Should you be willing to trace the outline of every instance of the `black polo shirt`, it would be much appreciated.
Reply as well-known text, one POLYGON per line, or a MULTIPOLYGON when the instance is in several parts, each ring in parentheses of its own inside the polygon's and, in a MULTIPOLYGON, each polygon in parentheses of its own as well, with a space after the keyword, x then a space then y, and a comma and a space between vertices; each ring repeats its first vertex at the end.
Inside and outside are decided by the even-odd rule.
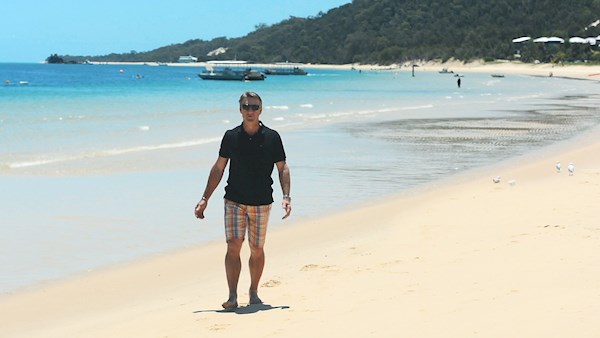
POLYGON ((249 205, 265 205, 273 203, 272 190, 273 181, 271 177, 275 163, 286 160, 286 156, 280 136, 276 131, 265 126, 261 122, 258 132, 252 136, 246 133, 241 125, 226 132, 222 140, 218 156, 229 159, 229 175, 226 188, 225 198, 234 202, 249 205))

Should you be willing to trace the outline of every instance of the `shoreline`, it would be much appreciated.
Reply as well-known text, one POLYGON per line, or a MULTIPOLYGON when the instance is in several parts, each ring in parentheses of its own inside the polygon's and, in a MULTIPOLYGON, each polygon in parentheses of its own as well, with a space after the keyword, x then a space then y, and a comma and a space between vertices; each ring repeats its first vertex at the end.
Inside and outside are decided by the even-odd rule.
MULTIPOLYGON (((297 337, 308 335, 314 327, 327 334, 383 336, 401 327, 403 332, 422 337, 482 335, 487 336, 530 336, 561 337, 571 334, 581 337, 594 337, 596 324, 595 315, 600 309, 600 288, 593 282, 600 274, 600 260, 595 253, 600 240, 594 206, 600 193, 600 141, 579 148, 579 141, 599 140, 600 127, 574 141, 561 145, 549 152, 504 163, 444 183, 413 194, 409 193, 376 202, 357 209, 293 224, 270 233, 267 244, 268 259, 260 290, 266 305, 240 308, 237 313, 221 313, 218 306, 226 294, 222 260, 225 245, 219 241, 118 266, 1 298, 0 310, 3 332, 12 337, 120 337, 197 336, 199 332, 219 336, 243 334, 258 338, 270 334, 297 337), (556 158, 576 163, 576 175, 555 172, 553 165, 556 158), (496 185, 490 180, 499 170, 506 179, 496 185), (377 313, 374 308, 394 309, 377 313), (516 179, 516 185, 509 184, 508 179, 516 179)), ((243 291, 248 282, 247 268, 244 264, 240 281, 242 307, 248 292, 243 291)), ((243 261, 247 260, 248 250, 244 246, 243 261)))
MULTIPOLYGON (((428 61, 406 62, 402 64, 395 64, 384 66, 373 64, 301 64, 303 68, 349 70, 353 69, 366 71, 370 70, 383 71, 411 71, 413 64, 417 65, 414 72, 424 71, 433 72, 437 72, 445 68, 458 74, 474 72, 481 73, 502 74, 500 75, 513 74, 548 77, 549 76, 600 81, 600 65, 588 65, 584 64, 576 65, 571 64, 563 65, 543 63, 537 64, 523 63, 518 61, 498 60, 491 62, 486 62, 479 60, 465 63, 461 61, 451 60, 445 62, 435 61, 428 61)), ((159 66, 159 63, 143 62, 92 62, 92 64, 131 65, 138 65, 159 66)), ((165 63, 169 66, 180 67, 203 67, 208 64, 205 62, 195 62, 193 63, 165 63)), ((272 66, 272 64, 258 63, 252 63, 251 66, 260 67, 272 66)))
MULTIPOLYGON (((227 295, 222 260, 225 246, 222 239, 197 247, 156 255, 71 278, 21 290, 0 298, 0 324, 10 337, 63 337, 67 336, 108 337, 198 336, 198 332, 226 336, 233 334, 307 336, 316 325, 327 335, 386 335, 400 328, 410 336, 515 336, 594 336, 594 314, 599 310, 600 288, 589 283, 600 276, 595 250, 600 240, 594 212, 600 189, 600 129, 596 128, 570 140, 433 184, 324 217, 290 222, 287 226, 272 231, 267 238, 267 263, 261 284, 261 296, 269 305, 239 309, 239 314, 253 313, 250 317, 220 313, 218 307, 227 295), (576 175, 568 176, 565 168, 569 161, 576 163, 576 175), (563 172, 559 175, 552 170, 555 160, 563 161, 563 172), (503 178, 500 184, 493 184, 491 178, 499 173, 503 178), (372 311, 384 307, 392 311, 372 311)), ((245 303, 247 279, 247 249, 245 245, 240 289, 241 305, 245 303)))

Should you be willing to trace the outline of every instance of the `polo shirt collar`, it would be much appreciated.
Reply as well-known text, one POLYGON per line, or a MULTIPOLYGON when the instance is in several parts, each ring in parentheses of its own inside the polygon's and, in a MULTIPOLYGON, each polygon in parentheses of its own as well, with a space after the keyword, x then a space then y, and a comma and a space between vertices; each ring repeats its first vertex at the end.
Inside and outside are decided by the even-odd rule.
POLYGON ((249 137, 251 137, 255 135, 262 134, 264 129, 264 125, 263 125, 262 121, 259 121, 259 128, 256 133, 257 134, 252 135, 248 134, 243 127, 243 122, 240 126, 240 133, 241 133, 248 136, 249 137))

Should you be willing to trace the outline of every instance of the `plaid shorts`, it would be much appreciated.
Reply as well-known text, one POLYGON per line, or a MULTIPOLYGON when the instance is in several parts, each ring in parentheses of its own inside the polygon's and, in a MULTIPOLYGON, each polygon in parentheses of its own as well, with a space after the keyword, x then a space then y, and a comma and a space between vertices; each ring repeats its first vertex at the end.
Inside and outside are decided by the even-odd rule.
POLYGON ((255 246, 261 248, 264 246, 267 228, 268 220, 271 208, 271 204, 267 205, 254 206, 241 204, 225 199, 225 209, 224 216, 225 232, 227 241, 234 239, 244 239, 247 228, 248 234, 249 242, 255 246))

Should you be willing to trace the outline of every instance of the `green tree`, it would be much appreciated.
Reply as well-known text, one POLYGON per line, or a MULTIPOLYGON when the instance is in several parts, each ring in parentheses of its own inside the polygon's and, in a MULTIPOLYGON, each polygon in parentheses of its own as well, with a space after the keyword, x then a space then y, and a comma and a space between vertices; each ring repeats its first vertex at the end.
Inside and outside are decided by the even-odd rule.
POLYGON ((275 25, 258 24, 255 31, 241 38, 229 39, 222 37, 208 41, 192 40, 155 49, 151 51, 88 57, 92 60, 103 61, 176 61, 179 55, 194 55, 202 61, 209 59, 207 53, 220 47, 229 49, 227 53, 217 56, 222 59, 235 57, 268 62, 286 59, 296 62, 327 63, 345 63, 349 62, 391 64, 401 60, 458 58, 466 61, 476 58, 512 58, 516 50, 520 50, 523 60, 549 61, 560 52, 559 56, 566 61, 587 59, 593 56, 589 48, 573 48, 567 44, 550 46, 530 42, 518 45, 511 43, 512 39, 522 36, 558 36, 567 39, 572 36, 600 36, 600 26, 589 25, 600 18, 600 0, 581 0, 575 1, 547 0, 355 0, 348 4, 310 18, 291 17, 275 25))
POLYGON ((50 64, 61 64, 65 63, 64 59, 56 54, 53 54, 46 58, 46 62, 50 64))

